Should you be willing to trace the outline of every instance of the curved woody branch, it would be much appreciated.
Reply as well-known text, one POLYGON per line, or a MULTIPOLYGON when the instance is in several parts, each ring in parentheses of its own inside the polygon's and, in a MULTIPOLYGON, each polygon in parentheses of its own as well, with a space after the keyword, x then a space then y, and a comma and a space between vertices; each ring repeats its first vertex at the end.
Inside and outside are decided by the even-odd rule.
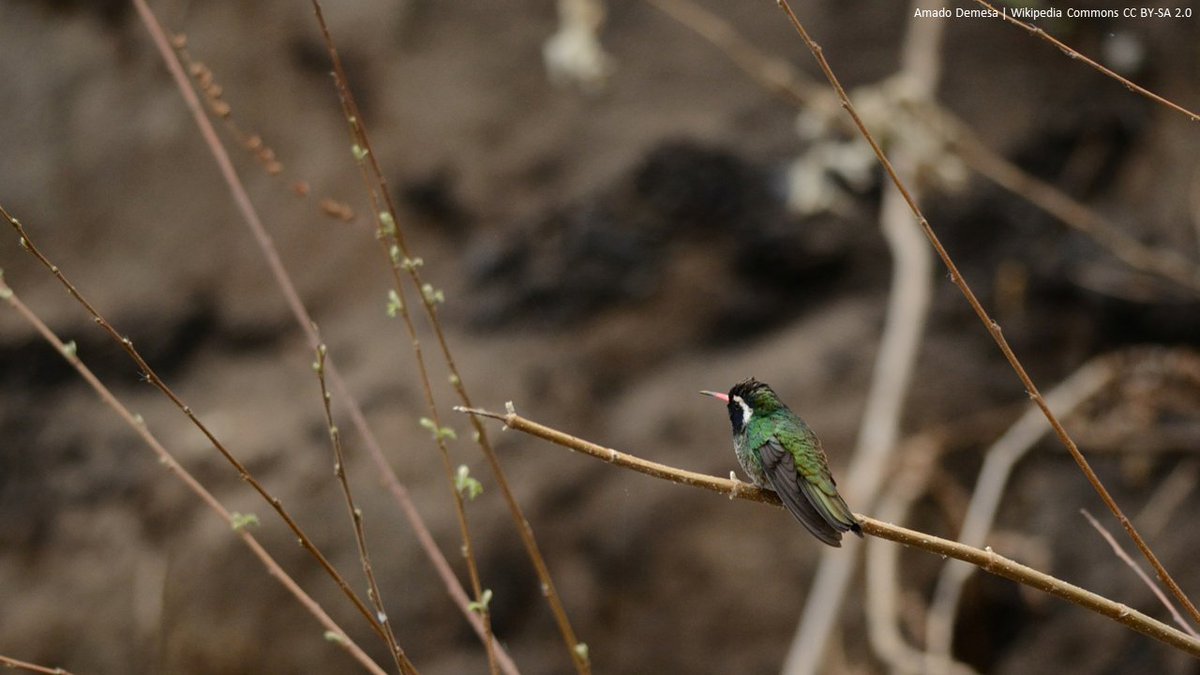
MULTIPOLYGON (((1200 657, 1200 640, 1132 608, 1000 555, 988 547, 982 549, 856 514, 866 534, 969 563, 983 570, 1069 601, 1109 618, 1133 630, 1153 638, 1196 657, 1200 657)), ((676 468, 598 445, 517 415, 510 402, 506 414, 459 406, 454 409, 471 415, 501 420, 506 427, 650 476, 705 489, 735 498, 781 506, 776 493, 733 479, 726 479, 676 468)))

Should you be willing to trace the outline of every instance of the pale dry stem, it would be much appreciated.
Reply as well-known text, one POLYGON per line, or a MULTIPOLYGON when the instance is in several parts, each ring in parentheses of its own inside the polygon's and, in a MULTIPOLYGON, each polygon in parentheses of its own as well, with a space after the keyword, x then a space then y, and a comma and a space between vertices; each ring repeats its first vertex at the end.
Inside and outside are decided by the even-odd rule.
POLYGON ((1200 638, 1200 634, 1191 626, 1187 622, 1158 586, 1154 583, 1136 561, 1132 559, 1110 532, 1085 509, 1080 509, 1080 512, 1105 540, 1113 550, 1114 554, 1132 570, 1135 574, 1150 590, 1171 615, 1174 621, 1187 633, 1193 637, 1200 638))
MULTIPOLYGON (((984 454, 984 461, 977 477, 969 506, 957 539, 964 544, 978 547, 983 545, 989 534, 1009 476, 1019 460, 1049 432, 1038 409, 1028 409, 984 454)), ((939 665, 951 657, 954 622, 963 585, 976 569, 971 566, 953 562, 943 567, 931 601, 926 628, 926 647, 931 658, 930 672, 940 672, 939 665)), ((1105 355, 1088 362, 1047 394, 1047 403, 1060 415, 1067 415, 1101 391, 1114 380, 1117 368, 1116 358, 1105 355)))
MULTIPOLYGON (((899 562, 901 548, 873 539, 867 542, 865 558, 866 590, 864 599, 870 639, 876 653, 894 673, 923 674, 932 668, 926 652, 910 644, 900 626, 901 601, 905 598, 899 562)), ((895 468, 895 479, 891 480, 876 505, 878 518, 886 522, 901 523, 906 522, 911 505, 925 493, 937 469, 936 461, 941 452, 939 435, 922 434, 906 440, 898 454, 903 458, 904 466, 895 468)), ((944 672, 956 675, 969 675, 974 670, 948 656, 945 663, 932 664, 944 672)), ((924 604, 919 600, 913 599, 913 605, 924 604)))

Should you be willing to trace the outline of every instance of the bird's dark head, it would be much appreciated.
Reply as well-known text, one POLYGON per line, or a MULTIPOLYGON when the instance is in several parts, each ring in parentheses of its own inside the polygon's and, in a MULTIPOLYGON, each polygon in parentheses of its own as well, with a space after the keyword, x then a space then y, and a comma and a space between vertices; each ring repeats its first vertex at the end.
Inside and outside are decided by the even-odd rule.
POLYGON ((709 391, 700 392, 726 402, 735 436, 748 424, 753 417, 767 415, 785 406, 769 386, 751 377, 733 386, 727 394, 709 391))

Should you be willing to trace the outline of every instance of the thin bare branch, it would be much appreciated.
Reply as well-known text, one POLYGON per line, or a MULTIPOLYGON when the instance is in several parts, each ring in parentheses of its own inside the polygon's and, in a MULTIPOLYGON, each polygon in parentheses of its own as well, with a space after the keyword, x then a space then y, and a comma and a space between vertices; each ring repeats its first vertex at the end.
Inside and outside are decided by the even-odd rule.
MULTIPOLYGON (((345 579, 319 549, 282 504, 215 435, 154 370, 134 346, 132 340, 120 334, 80 292, 61 270, 46 257, 29 236, 23 225, 0 206, 0 214, 19 235, 21 245, 52 274, 101 329, 127 354, 137 367, 142 378, 157 389, 199 430, 245 482, 266 501, 294 534, 301 545, 327 574, 381 638, 386 640, 384 628, 353 590, 345 579)), ((415 667, 405 672, 416 673, 415 667)))
POLYGON ((948 138, 952 147, 967 164, 984 176, 1013 193, 1025 199, 1070 227, 1087 235, 1130 267, 1168 279, 1193 293, 1200 293, 1200 265, 1175 251, 1146 245, 1088 207, 1072 198, 1054 186, 1027 173, 986 146, 968 126, 942 107, 922 106, 920 118, 924 120, 939 133, 948 138))
MULTIPOLYGON (((932 293, 933 261, 919 231, 911 227, 905 202, 913 199, 893 186, 885 186, 879 217, 893 265, 885 322, 853 456, 846 475, 844 490, 851 502, 871 507, 889 475, 905 402, 924 335, 932 293)), ((854 545, 843 556, 824 551, 781 672, 791 675, 807 675, 820 672, 827 644, 847 594, 861 548, 854 545)), ((944 22, 913 21, 903 43, 899 74, 907 84, 907 95, 918 101, 932 98, 940 73, 939 58, 944 22)), ((900 145, 894 157, 898 173, 914 176, 919 159, 900 145)))
POLYGON ((1013 16, 1007 11, 1003 11, 985 0, 973 0, 978 4, 994 12, 1004 21, 1019 27, 1051 44, 1072 60, 1079 61, 1087 65, 1118 82, 1126 88, 1168 108, 1185 115, 1193 122, 1200 121, 1200 115, 1153 92, 1142 87, 1086 56, 1045 32, 1043 29, 1022 21, 1013 16))
MULTIPOLYGON (((478 614, 487 637, 485 643, 490 673, 496 675, 499 667, 492 637, 489 603, 480 579, 469 522, 462 495, 456 486, 455 471, 449 453, 422 346, 411 315, 402 278, 402 270, 407 269, 414 272, 422 263, 411 256, 397 223, 399 214, 391 202, 382 173, 375 162, 362 120, 333 40, 318 2, 313 1, 315 15, 333 65, 334 80, 353 144, 353 153, 370 199, 377 226, 377 242, 392 276, 394 294, 390 299, 388 311, 401 318, 415 359, 436 446, 441 459, 462 542, 461 547, 474 597, 468 607, 478 614)), ((427 307, 433 305, 437 296, 433 289, 415 281, 416 293, 427 307)))
POLYGON ((1200 612, 1165 568, 1100 480, 1065 428, 1051 410, 1003 335, 1000 325, 986 311, 966 281, 914 199, 897 174, 891 162, 865 125, 824 56, 822 48, 811 38, 786 0, 778 0, 778 4, 813 55, 841 101, 843 106, 873 150, 889 177, 903 196, 925 235, 949 271, 951 278, 989 333, 1022 383, 1031 399, 1039 407, 1059 438, 1101 499, 1118 520, 1152 566, 1161 582, 1165 584, 1197 623, 1200 623, 1200 612))
MULTIPOLYGON (((265 567, 269 575, 279 581, 326 629, 328 639, 340 646, 372 674, 381 675, 385 673, 346 633, 287 573, 259 543, 246 526, 239 524, 231 513, 170 454, 141 420, 127 409, 112 393, 50 329, 42 320, 25 305, 0 277, 0 297, 16 310, 68 362, 111 409, 132 429, 139 435, 166 469, 179 480, 226 523, 230 524, 235 532, 265 567)), ((50 670, 45 672, 57 673, 66 671, 50 670)))
POLYGON ((332 398, 327 386, 326 377, 326 367, 327 347, 322 343, 316 351, 316 360, 313 365, 319 382, 322 398, 323 410, 335 460, 335 474, 343 493, 355 538, 359 558, 368 586, 368 598, 376 611, 376 617, 383 627, 387 644, 398 668, 403 672, 406 667, 401 657, 403 652, 396 640, 371 563, 365 535, 362 510, 357 507, 345 470, 345 461, 340 431, 334 421, 331 402, 332 398))
MULTIPOLYGON (((311 318, 267 231, 233 165, 228 152, 218 136, 187 76, 175 55, 171 43, 153 13, 143 0, 133 1, 161 56, 184 100, 231 193, 235 203, 264 257, 266 263, 298 325, 305 334, 311 348, 316 349, 320 342, 311 318)), ((501 667, 507 675, 516 675, 517 668, 477 613, 471 610, 471 602, 457 577, 426 526, 409 493, 387 460, 381 445, 368 424, 360 404, 346 385, 332 358, 328 359, 326 367, 329 380, 363 442, 383 484, 393 496, 450 596, 475 632, 496 654, 501 667)))
POLYGON ((1158 586, 1154 583, 1136 561, 1129 556, 1109 531, 1084 508, 1079 511, 1100 534, 1110 546, 1114 552, 1138 577, 1151 591, 1159 601, 1168 611, 1177 624, 1187 633, 1195 638, 1200 638, 1200 634, 1191 626, 1187 622, 1158 586))
MULTIPOLYGON (((913 119, 922 121, 948 141, 950 147, 965 163, 990 180, 1036 206, 1070 227, 1088 236, 1124 263, 1138 270, 1163 277, 1194 293, 1200 291, 1200 264, 1173 250, 1152 247, 1127 234, 1118 226, 1050 184, 1027 173, 985 145, 967 124, 933 101, 903 101, 899 104, 920 108, 913 119)), ((788 62, 768 55, 736 31, 730 23, 689 0, 645 0, 710 42, 767 91, 800 108, 837 109, 836 97, 828 91, 816 89, 814 81, 788 62)), ((1200 180, 1192 192, 1194 218, 1200 229, 1200 180)), ((847 119, 847 129, 853 123, 847 119)))
MULTIPOLYGON (((962 560, 992 574, 1003 577, 1068 601, 1107 617, 1129 628, 1194 656, 1200 657, 1200 640, 1134 609, 1000 555, 989 547, 981 549, 895 525, 856 513, 864 533, 935 554, 962 560)), ((737 480, 722 478, 685 470, 654 462, 590 442, 517 415, 510 402, 508 412, 504 414, 459 406, 454 409, 468 414, 501 420, 509 428, 628 469, 673 482, 700 488, 735 498, 781 507, 781 503, 775 493, 737 480)))
MULTIPOLYGON (((390 244, 387 251, 394 275, 399 267, 403 268, 422 299, 421 304, 437 341, 449 375, 449 381, 464 406, 470 407, 472 403, 463 378, 455 362, 437 312, 437 305, 441 300, 433 286, 423 281, 418 260, 409 246, 383 172, 373 149, 353 93, 350 89, 340 58, 323 17, 319 0, 311 0, 334 68, 335 84, 351 134, 356 157, 363 169, 368 191, 375 206, 375 217, 383 240, 390 244)), ((588 646, 578 639, 534 535, 533 530, 510 486, 485 429, 478 420, 471 418, 476 442, 486 458, 537 576, 573 665, 581 675, 588 675, 591 671, 588 646)), ((486 604, 477 592, 477 603, 486 604)), ((420 347, 414 337, 414 348, 420 347)))
POLYGON ((19 660, 6 656, 0 655, 0 665, 10 669, 19 669, 29 671, 27 672, 42 673, 48 675, 72 675, 71 672, 61 668, 51 668, 19 660))

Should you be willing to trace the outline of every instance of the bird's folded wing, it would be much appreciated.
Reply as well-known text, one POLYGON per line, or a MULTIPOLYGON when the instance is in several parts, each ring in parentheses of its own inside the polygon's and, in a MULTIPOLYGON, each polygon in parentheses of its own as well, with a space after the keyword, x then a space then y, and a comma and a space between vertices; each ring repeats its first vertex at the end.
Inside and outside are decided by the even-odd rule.
POLYGON ((797 472, 793 456, 773 439, 760 446, 758 450, 766 476, 787 509, 815 536, 824 543, 835 547, 841 545, 841 530, 850 527, 838 528, 833 524, 838 522, 823 499, 819 496, 820 490, 801 478, 797 472))

